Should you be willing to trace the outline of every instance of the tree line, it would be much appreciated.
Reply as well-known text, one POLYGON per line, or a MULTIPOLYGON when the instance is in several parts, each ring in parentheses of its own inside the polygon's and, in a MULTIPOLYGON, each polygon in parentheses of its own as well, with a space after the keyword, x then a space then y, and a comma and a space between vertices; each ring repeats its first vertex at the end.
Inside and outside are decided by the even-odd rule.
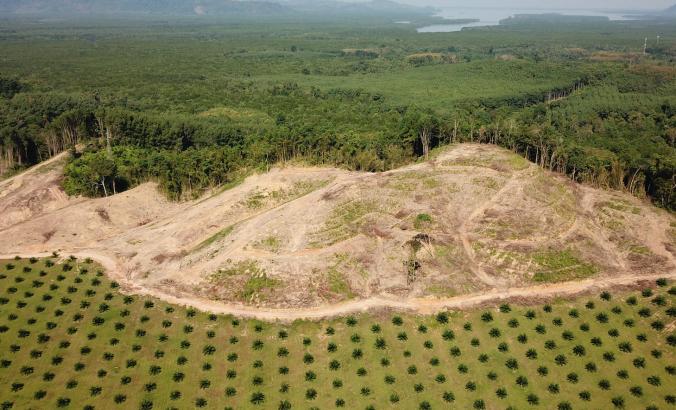
POLYGON ((658 205, 676 210, 675 186, 676 154, 676 104, 673 98, 653 92, 665 84, 662 78, 648 79, 640 72, 640 85, 634 88, 622 87, 605 78, 583 78, 568 87, 495 101, 469 101, 443 113, 412 105, 391 107, 383 97, 356 90, 334 90, 304 89, 293 84, 281 84, 259 92, 267 94, 262 99, 271 101, 268 115, 274 119, 271 126, 257 127, 222 118, 143 112, 118 102, 104 101, 96 95, 76 95, 22 91, 0 101, 0 174, 16 167, 37 163, 77 145, 85 148, 73 152, 65 174, 64 187, 70 195, 102 196, 116 193, 150 180, 156 181, 169 198, 178 199, 197 197, 209 189, 233 181, 247 170, 266 168, 275 163, 301 158, 312 164, 331 164, 362 171, 384 171, 428 155, 431 150, 445 144, 460 142, 492 143, 515 151, 544 168, 566 174, 575 180, 613 189, 622 189, 639 196, 649 195, 658 205))

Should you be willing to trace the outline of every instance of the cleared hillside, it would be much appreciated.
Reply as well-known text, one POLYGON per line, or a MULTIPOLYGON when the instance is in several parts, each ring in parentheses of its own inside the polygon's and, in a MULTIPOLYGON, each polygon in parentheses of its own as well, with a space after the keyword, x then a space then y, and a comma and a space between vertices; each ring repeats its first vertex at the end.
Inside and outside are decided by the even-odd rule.
POLYGON ((167 202, 150 183, 113 197, 98 199, 68 199, 57 193, 60 167, 47 164, 0 183, 0 254, 36 254, 55 251, 93 256, 128 286, 179 302, 284 308, 318 307, 351 300, 405 301, 428 296, 442 298, 590 278, 667 275, 675 273, 676 220, 667 213, 628 195, 581 186, 535 166, 508 151, 491 145, 457 145, 440 152, 431 161, 380 174, 346 172, 338 169, 287 167, 250 177, 237 187, 200 200, 180 203, 167 202), (27 206, 38 200, 40 207, 27 206))

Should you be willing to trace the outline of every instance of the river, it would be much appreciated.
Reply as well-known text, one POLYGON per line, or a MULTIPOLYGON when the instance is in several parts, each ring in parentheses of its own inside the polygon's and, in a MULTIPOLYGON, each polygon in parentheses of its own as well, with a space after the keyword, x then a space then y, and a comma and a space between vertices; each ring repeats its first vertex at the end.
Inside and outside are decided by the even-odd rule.
POLYGON ((630 18, 627 16, 628 12, 572 9, 559 10, 555 9, 530 9, 508 8, 489 8, 467 7, 442 8, 437 16, 447 19, 478 19, 478 22, 459 24, 439 24, 422 27, 417 30, 421 33, 448 32, 460 31, 465 28, 473 27, 492 26, 499 25, 499 21, 518 14, 538 14, 555 13, 566 15, 598 16, 607 17, 611 20, 626 20, 630 18))

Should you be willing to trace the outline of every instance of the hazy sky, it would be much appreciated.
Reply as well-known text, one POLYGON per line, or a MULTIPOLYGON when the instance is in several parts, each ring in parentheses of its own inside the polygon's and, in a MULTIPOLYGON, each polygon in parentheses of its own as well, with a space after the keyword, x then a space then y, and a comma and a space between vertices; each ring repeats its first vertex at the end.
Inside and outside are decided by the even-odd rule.
POLYGON ((512 8, 516 7, 531 8, 573 8, 596 9, 665 9, 671 5, 676 4, 676 0, 398 0, 399 2, 417 5, 428 5, 440 7, 446 6, 485 7, 493 7, 512 8))

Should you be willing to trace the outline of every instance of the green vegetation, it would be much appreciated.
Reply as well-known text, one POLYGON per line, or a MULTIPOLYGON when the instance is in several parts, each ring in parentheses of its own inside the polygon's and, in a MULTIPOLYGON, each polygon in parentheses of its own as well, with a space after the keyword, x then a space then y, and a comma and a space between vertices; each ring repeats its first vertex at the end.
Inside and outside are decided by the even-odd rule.
POLYGON ((255 246, 262 249, 266 250, 270 252, 277 253, 282 245, 280 238, 276 236, 271 235, 258 242, 255 246))
POLYGON ((328 273, 328 277, 329 289, 332 293, 336 294, 348 299, 352 299, 356 296, 351 288, 349 283, 342 273, 339 271, 337 266, 329 269, 328 273))
POLYGON ((415 229, 420 230, 421 230, 428 227, 432 224, 433 220, 433 219, 429 214, 423 213, 419 214, 415 217, 414 224, 415 229))
POLYGON ((357 234, 361 225, 363 218, 372 213, 379 212, 381 208, 378 204, 371 200, 350 200, 336 206, 322 228, 318 232, 314 233, 311 245, 317 245, 328 246, 350 238, 357 234))
POLYGON ((595 274, 599 271, 594 265, 581 261, 575 256, 571 250, 555 251, 557 250, 547 250, 533 255, 532 260, 539 266, 539 270, 533 275, 533 280, 540 282, 559 282, 585 278, 595 274))
POLYGON ((329 180, 305 180, 294 183, 292 187, 288 189, 282 188, 269 192, 261 191, 257 191, 248 196, 244 202, 244 204, 248 209, 257 210, 262 208, 269 204, 274 204, 276 205, 288 202, 306 195, 329 184, 329 180))
POLYGON ((201 250, 225 238, 231 234, 234 229, 234 226, 229 226, 213 235, 199 244, 193 251, 194 252, 201 250))
POLYGON ((245 283, 243 289, 239 295, 242 300, 250 301, 254 298, 260 296, 263 291, 272 289, 279 285, 282 282, 268 277, 264 270, 263 272, 251 274, 245 283))
POLYGON ((213 188, 235 182, 246 170, 266 169, 272 164, 299 158, 310 164, 329 164, 357 170, 382 171, 410 162, 447 143, 468 141, 497 144, 513 150, 543 167, 565 173, 575 180, 652 197, 657 204, 672 209, 676 206, 673 183, 676 166, 676 90, 675 51, 676 25, 664 21, 610 22, 597 19, 517 19, 502 26, 456 33, 416 34, 414 25, 391 24, 391 19, 355 18, 350 24, 338 19, 309 19, 301 24, 290 18, 228 25, 214 19, 164 22, 40 22, 8 20, 0 36, 4 59, 0 63, 0 175, 34 164, 80 143, 86 147, 71 157, 63 184, 69 194, 101 196, 119 192, 149 180, 159 182, 161 190, 174 199, 198 197, 213 188), (647 57, 642 55, 644 37, 661 34, 660 45, 650 44, 647 57))
POLYGON ((281 281, 268 277, 265 269, 255 260, 246 260, 235 262, 228 260, 230 266, 222 268, 209 276, 208 281, 217 287, 226 292, 225 296, 218 294, 212 294, 210 297, 218 298, 229 297, 240 301, 251 302, 255 300, 260 300, 266 298, 265 291, 273 289, 281 284, 281 281))
POLYGON ((527 307, 506 304, 477 311, 441 313, 435 316, 382 315, 341 318, 317 323, 300 321, 284 325, 203 313, 142 297, 124 295, 92 264, 72 258, 56 264, 54 259, 4 261, 0 266, 0 401, 3 409, 38 408, 228 408, 399 408, 403 409, 472 408, 667 408, 674 405, 675 364, 674 304, 676 288, 661 279, 655 288, 624 294, 601 293, 598 297, 527 307))

